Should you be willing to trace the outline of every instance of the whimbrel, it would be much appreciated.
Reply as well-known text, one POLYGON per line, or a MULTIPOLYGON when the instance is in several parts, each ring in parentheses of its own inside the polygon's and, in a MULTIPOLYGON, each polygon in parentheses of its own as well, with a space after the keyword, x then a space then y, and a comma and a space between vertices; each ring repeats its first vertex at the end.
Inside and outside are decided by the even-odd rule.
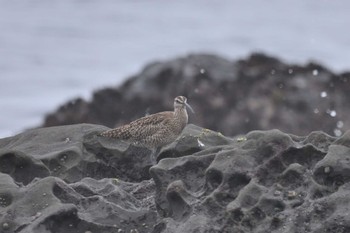
POLYGON ((159 152, 160 148, 174 141, 181 133, 188 122, 188 116, 186 108, 187 106, 193 113, 193 110, 187 102, 187 98, 183 96, 177 96, 174 100, 174 111, 169 111, 161 112, 143 117, 130 123, 117 128, 105 131, 100 134, 101 136, 123 140, 130 143, 146 147, 152 150, 155 149, 155 155, 159 152))

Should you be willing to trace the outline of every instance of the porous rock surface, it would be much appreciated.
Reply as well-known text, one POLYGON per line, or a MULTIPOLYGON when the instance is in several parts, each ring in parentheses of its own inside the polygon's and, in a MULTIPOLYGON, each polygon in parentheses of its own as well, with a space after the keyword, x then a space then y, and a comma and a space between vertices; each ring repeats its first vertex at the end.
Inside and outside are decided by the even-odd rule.
POLYGON ((142 71, 126 80, 123 84, 117 87, 111 87, 96 91, 90 101, 79 98, 62 105, 57 111, 46 116, 43 126, 51 126, 78 123, 89 123, 100 124, 112 127, 126 123, 141 117, 148 113, 153 113, 173 109, 173 100, 175 96, 185 95, 197 113, 190 116, 197 125, 202 125, 226 135, 234 135, 246 133, 252 130, 267 130, 276 128, 283 131, 299 135, 305 135, 314 130, 321 130, 331 135, 340 135, 350 128, 350 108, 346 108, 350 100, 350 72, 337 74, 318 64, 312 63, 302 65, 288 64, 274 57, 270 57, 263 54, 254 54, 242 60, 232 61, 219 56, 208 54, 194 54, 167 61, 154 62, 146 66, 142 71))
POLYGON ((35 233, 77 232, 87 233, 134 232, 170 233, 199 232, 242 232, 277 233, 284 232, 345 233, 350 231, 350 130, 340 137, 333 137, 321 132, 314 132, 302 137, 284 133, 278 130, 260 131, 252 131, 245 135, 229 138, 220 133, 189 124, 180 137, 173 143, 162 149, 156 161, 151 159, 152 151, 122 142, 97 136, 97 133, 107 128, 97 125, 79 124, 77 125, 53 127, 31 130, 13 137, 0 139, 0 232, 35 233))

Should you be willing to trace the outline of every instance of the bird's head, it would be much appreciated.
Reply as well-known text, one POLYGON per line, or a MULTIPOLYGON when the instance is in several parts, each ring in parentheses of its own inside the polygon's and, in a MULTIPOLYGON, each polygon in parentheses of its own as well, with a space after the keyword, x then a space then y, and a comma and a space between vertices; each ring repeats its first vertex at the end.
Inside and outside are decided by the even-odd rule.
POLYGON ((177 108, 183 108, 187 107, 192 111, 190 112, 194 113, 194 111, 191 106, 187 103, 187 98, 183 96, 177 96, 174 100, 174 106, 175 110, 177 108))

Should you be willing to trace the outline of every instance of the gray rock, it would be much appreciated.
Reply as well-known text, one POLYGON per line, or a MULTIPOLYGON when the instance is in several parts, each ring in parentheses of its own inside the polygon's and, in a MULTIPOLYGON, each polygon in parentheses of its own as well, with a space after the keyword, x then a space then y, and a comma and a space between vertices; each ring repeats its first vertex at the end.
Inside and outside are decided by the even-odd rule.
POLYGON ((16 136, 0 140, 0 222, 1 232, 26 232, 30 233, 51 232, 83 232, 89 230, 93 232, 109 232, 121 230, 125 232, 135 229, 151 229, 155 223, 157 214, 152 200, 155 191, 154 184, 149 175, 148 169, 151 165, 151 152, 143 148, 134 147, 122 142, 111 141, 97 136, 98 132, 106 128, 94 125, 82 124, 67 126, 46 128, 31 130, 16 136), (129 183, 125 181, 134 181, 139 183, 129 183))
POLYGON ((0 139, 0 232, 34 233, 67 232, 148 232, 152 233, 215 232, 251 232, 258 233, 269 232, 276 233, 283 232, 344 233, 350 231, 349 206, 350 196, 349 153, 350 132, 346 132, 342 137, 334 138, 322 132, 313 132, 304 138, 284 133, 278 130, 256 131, 232 138, 226 137, 219 133, 193 125, 188 125, 180 137, 173 143, 162 149, 157 159, 157 164, 152 164, 151 151, 130 145, 120 141, 107 139, 96 135, 106 127, 95 125, 81 124, 32 130, 10 138, 0 139))
POLYGON ((21 182, 27 184, 36 177, 45 177, 49 175, 61 178, 68 182, 73 182, 78 181, 85 177, 91 177, 97 179, 109 177, 113 178, 117 177, 126 181, 138 181, 149 179, 148 169, 152 166, 151 152, 122 142, 118 142, 97 136, 97 133, 106 129, 105 127, 85 124, 62 127, 55 127, 36 129, 28 131, 16 136, 0 141, 0 172, 9 174, 14 178, 16 182, 21 182))
MULTIPOLYGON (((321 132, 314 132, 304 138, 286 134, 276 130, 271 131, 253 131, 245 136, 229 139, 219 146, 206 148, 184 157, 170 158, 164 158, 150 170, 157 187, 156 200, 159 214, 165 218, 157 226, 162 229, 154 232, 285 232, 347 232, 349 228, 348 209, 344 206, 349 206, 349 189, 348 171, 344 158, 348 149, 344 150, 344 145, 338 146, 334 144, 344 144, 349 139, 348 132, 338 140, 321 132), (336 177, 343 176, 342 180, 324 181, 333 175, 336 177), (324 174, 324 166, 334 167, 329 174, 324 174)), ((211 135, 213 141, 217 135, 211 135)))

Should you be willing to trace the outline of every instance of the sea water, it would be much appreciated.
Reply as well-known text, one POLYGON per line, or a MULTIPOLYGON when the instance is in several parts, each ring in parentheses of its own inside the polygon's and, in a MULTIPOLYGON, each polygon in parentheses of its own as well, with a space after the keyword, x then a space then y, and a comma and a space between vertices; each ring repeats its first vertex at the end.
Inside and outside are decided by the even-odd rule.
POLYGON ((45 114, 53 111, 67 100, 77 97, 89 99, 93 90, 109 86, 116 86, 130 76, 140 71, 144 65, 155 60, 159 61, 201 52, 218 54, 232 60, 246 57, 252 52, 264 52, 281 58, 287 62, 303 63, 312 60, 322 63, 337 72, 350 70, 350 33, 348 33, 350 22, 350 1, 346 0, 251 0, 247 1, 229 0, 212 1, 206 0, 181 0, 171 1, 149 0, 27 0, 0 0, 0 138, 12 135, 28 128, 40 125, 45 114))

